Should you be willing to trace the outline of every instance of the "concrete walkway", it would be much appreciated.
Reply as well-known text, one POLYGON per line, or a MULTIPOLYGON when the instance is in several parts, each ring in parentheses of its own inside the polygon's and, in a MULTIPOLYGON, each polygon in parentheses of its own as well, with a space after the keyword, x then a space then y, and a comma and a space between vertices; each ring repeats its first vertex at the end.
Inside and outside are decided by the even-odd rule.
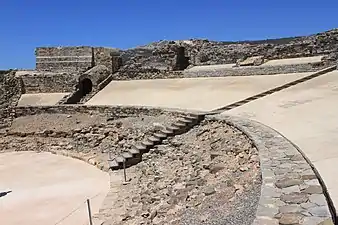
POLYGON ((159 107, 180 108, 196 110, 211 110, 256 94, 311 74, 309 73, 297 73, 295 74, 264 76, 243 76, 239 77, 201 78, 172 79, 154 80, 118 81, 111 83, 97 94, 85 104, 92 105, 126 105, 149 106, 159 107))
POLYGON ((277 130, 283 134, 293 142, 300 147, 300 148, 315 165, 322 177, 327 187, 334 204, 338 209, 338 147, 338 104, 336 104, 338 97, 338 71, 334 71, 287 89, 254 101, 224 113, 245 117, 259 121, 277 130))
POLYGON ((0 218, 1 224, 20 225, 36 225, 40 224, 49 225, 61 224, 63 225, 88 224, 88 218, 87 207, 85 202, 87 198, 91 198, 91 208, 94 214, 98 211, 109 189, 109 175, 82 161, 61 156, 57 156, 49 153, 22 152, 0 153, 0 192, 13 191, 5 196, 0 197, 0 218))
POLYGON ((69 93, 38 93, 34 94, 22 94, 18 102, 18 106, 33 106, 54 105, 58 103, 61 99, 69 93))

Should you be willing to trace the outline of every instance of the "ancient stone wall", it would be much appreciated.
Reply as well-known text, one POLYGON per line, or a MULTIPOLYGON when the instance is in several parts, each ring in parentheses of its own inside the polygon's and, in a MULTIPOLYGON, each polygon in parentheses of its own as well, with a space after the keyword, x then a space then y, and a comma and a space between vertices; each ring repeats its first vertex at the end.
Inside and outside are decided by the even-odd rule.
POLYGON ((73 47, 42 47, 36 48, 35 55, 36 53, 36 70, 41 71, 52 71, 83 72, 91 68, 96 65, 102 65, 106 66, 109 70, 114 72, 116 69, 118 60, 113 61, 113 57, 118 58, 120 53, 118 49, 100 47, 80 46, 73 47))
POLYGON ((121 53, 124 63, 124 70, 146 67, 151 67, 157 69, 171 68, 177 49, 181 46, 186 49, 186 53, 190 58, 190 64, 197 65, 207 65, 235 63, 239 60, 254 56, 261 56, 265 59, 278 59, 302 57, 337 54, 338 50, 338 29, 334 29, 329 31, 309 36, 256 41, 230 42, 226 42, 203 40, 163 41, 152 43, 148 45, 127 50, 121 53))
POLYGON ((25 93, 43 93, 64 92, 69 92, 73 91, 76 84, 77 84, 77 80, 78 76, 77 74, 61 73, 30 73, 26 74, 21 74, 18 76, 22 79, 23 83, 23 87, 25 91, 25 93))
POLYGON ((265 65, 259 66, 235 67, 231 68, 223 68, 211 70, 202 70, 204 69, 198 70, 184 71, 184 77, 213 77, 236 76, 241 76, 264 75, 285 74, 294 73, 311 72, 315 72, 325 68, 332 65, 329 63, 323 63, 319 64, 315 63, 309 63, 307 64, 294 64, 286 65, 264 66, 265 65))
POLYGON ((115 58, 118 58, 119 54, 119 50, 111 48, 98 47, 94 47, 96 48, 93 48, 94 54, 93 52, 94 60, 94 65, 103 65, 107 67, 112 73, 116 71, 118 68, 118 60, 115 58))
POLYGON ((35 55, 36 53, 36 69, 39 71, 83 71, 87 70, 93 66, 93 51, 92 47, 86 46, 77 46, 75 47, 42 47, 36 48, 35 55))

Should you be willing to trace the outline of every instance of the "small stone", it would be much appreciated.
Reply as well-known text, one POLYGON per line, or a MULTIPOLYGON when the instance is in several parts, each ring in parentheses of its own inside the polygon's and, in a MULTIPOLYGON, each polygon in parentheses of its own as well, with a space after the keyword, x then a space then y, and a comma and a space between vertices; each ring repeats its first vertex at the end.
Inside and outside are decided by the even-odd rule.
POLYGON ((322 187, 320 186, 309 186, 309 187, 303 190, 302 192, 309 194, 321 194, 322 192, 322 187))
POLYGON ((246 166, 242 166, 244 167, 240 167, 239 170, 242 172, 248 171, 248 167, 246 166))
POLYGON ((310 180, 317 179, 316 175, 314 174, 305 174, 307 175, 302 175, 302 180, 306 181, 304 180, 310 180))
POLYGON ((314 216, 321 217, 326 217, 330 216, 330 214, 329 210, 327 206, 322 206, 320 207, 315 207, 308 209, 309 213, 314 216))
POLYGON ((67 118, 71 118, 72 116, 71 115, 67 115, 67 118))
POLYGON ((299 214, 282 214, 280 220, 279 218, 279 223, 282 225, 297 225, 302 223, 302 220, 303 216, 299 214))
POLYGON ((288 213, 297 213, 302 211, 302 208, 299 206, 301 205, 295 204, 291 205, 286 205, 279 208, 279 212, 283 214, 288 213))
POLYGON ((288 194, 294 192, 300 192, 300 187, 298 186, 292 186, 290 187, 284 188, 282 189, 282 193, 288 194))
POLYGON ((307 194, 303 193, 292 193, 288 194, 285 194, 281 196, 281 200, 287 203, 296 204, 298 204, 306 202, 308 199, 308 198, 307 194))
POLYGON ((300 204, 301 207, 305 209, 309 209, 310 208, 318 206, 317 205, 313 203, 307 202, 308 203, 304 203, 300 204))
POLYGON ((217 152, 211 152, 210 155, 210 159, 212 160, 217 157, 223 155, 221 153, 217 152))
POLYGON ((220 163, 217 164, 209 166, 210 168, 210 173, 215 174, 220 171, 224 169, 225 168, 224 164, 220 163))
POLYGON ((281 192, 280 189, 279 189, 272 187, 267 186, 263 186, 262 191, 262 195, 267 197, 278 198, 281 196, 281 192))
POLYGON ((216 191, 213 187, 206 187, 203 191, 203 193, 207 196, 211 195, 217 192, 216 191))
POLYGON ((325 196, 322 194, 313 194, 309 196, 309 198, 310 202, 311 202, 320 206, 326 206, 327 204, 327 202, 325 196))
POLYGON ((275 185, 277 185, 275 186, 279 188, 283 188, 290 187, 296 185, 300 185, 302 182, 303 181, 299 179, 287 178, 286 179, 278 180, 275 185))
POLYGON ((300 161, 304 160, 303 156, 300 154, 298 154, 291 157, 292 162, 293 161, 300 161))
POLYGON ((317 179, 313 179, 311 180, 306 180, 305 183, 306 184, 310 186, 315 185, 320 185, 319 181, 317 179))

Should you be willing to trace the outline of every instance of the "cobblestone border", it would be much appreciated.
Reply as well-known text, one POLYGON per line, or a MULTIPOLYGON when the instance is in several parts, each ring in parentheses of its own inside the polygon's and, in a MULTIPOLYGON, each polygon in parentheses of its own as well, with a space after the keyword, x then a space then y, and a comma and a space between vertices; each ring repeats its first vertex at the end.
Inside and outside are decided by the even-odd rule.
POLYGON ((258 122, 237 117, 216 115, 214 116, 207 116, 206 119, 211 120, 223 120, 228 124, 240 130, 252 140, 259 151, 260 163, 262 175, 262 181, 261 196, 258 207, 255 220, 253 225, 276 225, 281 224, 286 225, 297 224, 302 225, 335 224, 335 211, 330 206, 330 202, 327 198, 325 187, 322 187, 320 180, 306 159, 296 146, 282 135, 273 129, 258 122))

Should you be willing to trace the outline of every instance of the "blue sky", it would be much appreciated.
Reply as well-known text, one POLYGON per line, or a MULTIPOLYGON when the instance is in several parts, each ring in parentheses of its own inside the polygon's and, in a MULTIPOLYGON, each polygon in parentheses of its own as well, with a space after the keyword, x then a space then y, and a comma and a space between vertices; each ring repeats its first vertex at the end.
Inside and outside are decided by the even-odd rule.
POLYGON ((0 0, 0 69, 17 68, 34 68, 35 64, 34 48, 38 46, 84 45, 116 47, 124 49, 164 39, 169 40, 196 38, 207 38, 211 40, 237 40, 260 39, 305 35, 319 32, 338 27, 338 0, 332 0, 275 0, 241 0, 173 0, 169 1, 153 0, 67 0, 0 0))

